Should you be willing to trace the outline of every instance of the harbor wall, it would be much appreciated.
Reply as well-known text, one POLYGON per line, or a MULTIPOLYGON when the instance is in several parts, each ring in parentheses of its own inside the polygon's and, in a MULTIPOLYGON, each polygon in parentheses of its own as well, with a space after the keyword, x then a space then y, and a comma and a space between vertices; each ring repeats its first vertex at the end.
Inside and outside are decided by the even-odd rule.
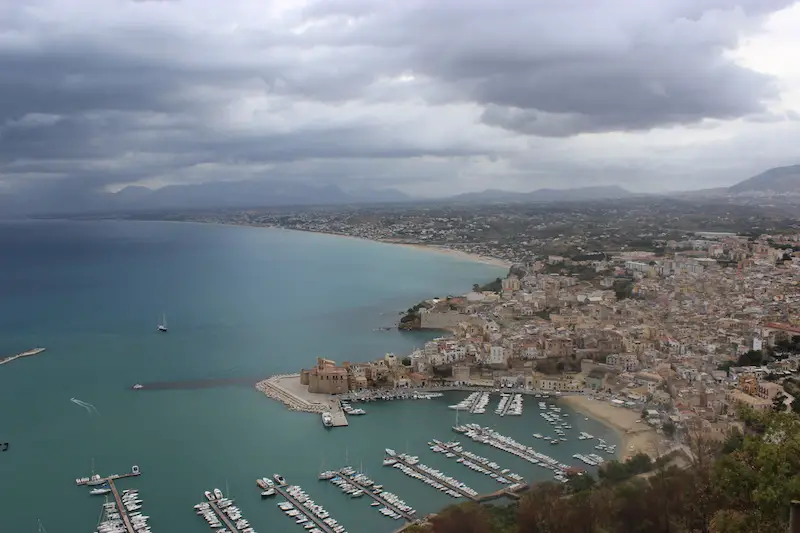
POLYGON ((459 323, 463 322, 476 323, 480 323, 480 318, 473 315, 464 314, 456 311, 447 311, 443 312, 421 312, 420 328, 425 329, 453 329, 457 327, 459 323))

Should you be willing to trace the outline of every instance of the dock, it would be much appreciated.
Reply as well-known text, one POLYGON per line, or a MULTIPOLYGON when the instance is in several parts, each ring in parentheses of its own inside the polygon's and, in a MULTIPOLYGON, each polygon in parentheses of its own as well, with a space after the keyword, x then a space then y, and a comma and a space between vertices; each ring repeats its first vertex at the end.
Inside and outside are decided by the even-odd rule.
POLYGON ((473 495, 457 486, 452 484, 445 480, 434 477, 423 469, 419 467, 419 464, 410 464, 403 456, 398 455, 391 458, 396 460, 400 463, 422 475, 439 483, 449 489, 472 501, 479 501, 479 496, 473 495))
POLYGON ((347 418, 340 405, 338 408, 330 411, 332 422, 332 427, 345 427, 349 425, 347 418))
POLYGON ((106 478, 117 506, 117 509, 121 517, 127 533, 136 533, 131 523, 126 507, 124 506, 118 491, 115 486, 113 478, 106 478))
POLYGON ((300 502, 285 490, 288 484, 282 485, 275 483, 273 487, 284 499, 293 505, 295 509, 297 509, 300 514, 304 516, 310 521, 317 525, 317 527, 325 533, 335 533, 333 529, 308 509, 300 502))
POLYGON ((20 358, 37 355, 45 351, 47 348, 41 347, 33 349, 15 355, 0 359, 0 365, 5 364, 20 358))
POLYGON ((401 515, 407 522, 413 522, 417 520, 415 516, 412 514, 407 513, 398 508, 393 504, 386 500, 379 494, 372 491, 370 487, 363 484, 353 479, 354 476, 346 474, 344 471, 340 470, 336 472, 341 477, 346 478, 349 483, 357 487, 364 492, 364 493, 375 501, 381 504, 387 508, 401 515))
MULTIPOLYGON (((102 477, 98 479, 99 481, 110 482, 114 480, 127 478, 131 477, 135 477, 141 475, 141 473, 138 469, 138 467, 134 467, 131 472, 123 474, 113 474, 106 477, 102 477)), ((84 480, 77 481, 75 485, 81 486, 85 485, 89 482, 89 478, 85 478, 84 480)))
POLYGON ((520 476, 510 471, 503 473, 503 469, 490 466, 489 462, 484 462, 480 460, 485 458, 476 459, 477 454, 473 454, 467 455, 462 451, 458 451, 458 448, 463 449, 460 444, 455 443, 434 441, 438 446, 442 448, 447 452, 454 454, 458 458, 473 463, 478 466, 499 477, 509 480, 509 485, 525 483, 524 479, 520 476), (516 479, 508 476, 516 476, 521 479, 516 479), (469 456, 473 455, 474 457, 469 456))
POLYGON ((208 503, 211 508, 220 520, 226 527, 231 533, 239 533, 239 529, 231 522, 229 518, 218 506, 214 500, 209 500, 208 503))

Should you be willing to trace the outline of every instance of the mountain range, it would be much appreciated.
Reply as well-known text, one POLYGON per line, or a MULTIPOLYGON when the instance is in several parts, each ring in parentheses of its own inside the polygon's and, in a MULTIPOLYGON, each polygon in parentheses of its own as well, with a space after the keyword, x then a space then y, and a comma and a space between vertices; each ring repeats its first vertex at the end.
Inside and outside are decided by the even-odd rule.
MULTIPOLYGON (((646 195, 633 193, 618 186, 595 186, 567 189, 542 188, 528 192, 516 192, 493 189, 434 199, 415 198, 395 189, 375 189, 367 188, 346 190, 336 185, 317 185, 294 182, 248 181, 212 182, 184 185, 172 185, 154 190, 139 186, 128 186, 115 193, 76 190, 67 183, 43 193, 41 189, 32 188, 25 192, 0 194, 0 211, 6 215, 97 212, 182 209, 246 208, 253 207, 369 204, 432 201, 443 203, 475 204, 564 202, 620 199, 646 195)), ((721 198, 726 197, 770 195, 800 195, 800 164, 771 169, 728 188, 722 188, 672 193, 658 196, 721 198)))

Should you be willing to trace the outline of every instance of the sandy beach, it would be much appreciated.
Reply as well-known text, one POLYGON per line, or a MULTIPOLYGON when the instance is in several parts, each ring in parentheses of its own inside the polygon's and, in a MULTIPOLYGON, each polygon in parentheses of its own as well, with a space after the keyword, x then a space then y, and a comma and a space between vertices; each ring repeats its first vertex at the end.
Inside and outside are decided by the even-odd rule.
POLYGON ((507 268, 511 267, 513 263, 497 258, 484 256, 434 245, 399 243, 388 241, 378 241, 388 244, 410 247, 410 248, 443 254, 456 258, 468 261, 478 262, 489 265, 507 268))
POLYGON ((639 453, 646 453, 652 457, 657 457, 659 453, 660 438, 653 428, 640 421, 640 413, 621 407, 614 406, 606 402, 582 396, 567 396, 561 400, 575 410, 599 421, 614 429, 620 435, 621 441, 620 458, 623 460, 629 456, 639 453))

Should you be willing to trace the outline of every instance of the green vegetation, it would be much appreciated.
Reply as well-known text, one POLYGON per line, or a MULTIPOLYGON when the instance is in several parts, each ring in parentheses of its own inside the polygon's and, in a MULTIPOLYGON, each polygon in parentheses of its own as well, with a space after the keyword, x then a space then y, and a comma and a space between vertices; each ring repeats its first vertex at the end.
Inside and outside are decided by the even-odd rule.
POLYGON ((617 300, 622 300, 631 297, 634 284, 632 279, 623 278, 623 279, 614 280, 613 285, 613 289, 615 293, 617 300))
POLYGON ((403 366, 410 367, 412 363, 412 362, 410 357, 404 357, 401 362, 403 366))
POLYGON ((502 291, 502 278, 496 278, 495 280, 480 287, 480 291, 489 291, 499 293, 502 291))
POLYGON ((734 431, 724 443, 716 444, 696 438, 692 439, 693 458, 687 468, 669 467, 665 461, 650 462, 650 458, 637 456, 624 463, 612 463, 602 469, 601 479, 596 482, 589 476, 581 476, 565 485, 548 482, 536 485, 517 503, 506 506, 481 506, 471 503, 449 507, 430 520, 430 524, 416 528, 416 533, 732 533, 781 532, 787 530, 789 501, 800 498, 800 417, 793 413, 749 413, 744 414, 752 429, 745 435, 734 431))

